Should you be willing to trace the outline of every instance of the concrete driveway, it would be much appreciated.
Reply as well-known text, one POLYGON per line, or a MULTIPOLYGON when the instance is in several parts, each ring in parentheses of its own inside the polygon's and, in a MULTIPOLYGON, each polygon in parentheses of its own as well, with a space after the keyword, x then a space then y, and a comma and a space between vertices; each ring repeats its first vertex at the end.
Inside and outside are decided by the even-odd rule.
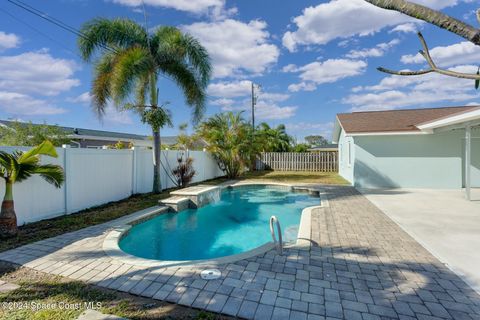
MULTIPOLYGON (((478 292, 480 292, 480 201, 467 201, 462 190, 401 189, 383 190, 360 189, 360 191, 373 203, 440 260, 459 275, 478 292)), ((477 197, 480 190, 476 189, 473 194, 477 197)))

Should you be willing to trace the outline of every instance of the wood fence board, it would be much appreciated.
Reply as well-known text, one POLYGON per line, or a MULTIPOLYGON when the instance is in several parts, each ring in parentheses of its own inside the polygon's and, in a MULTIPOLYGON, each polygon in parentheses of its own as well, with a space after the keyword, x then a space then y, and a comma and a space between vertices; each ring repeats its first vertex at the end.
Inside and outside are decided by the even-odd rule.
POLYGON ((262 153, 257 160, 257 170, 264 170, 269 169, 277 171, 297 171, 320 172, 338 172, 338 151, 321 151, 323 152, 301 153, 287 152, 283 153, 277 152, 262 153))

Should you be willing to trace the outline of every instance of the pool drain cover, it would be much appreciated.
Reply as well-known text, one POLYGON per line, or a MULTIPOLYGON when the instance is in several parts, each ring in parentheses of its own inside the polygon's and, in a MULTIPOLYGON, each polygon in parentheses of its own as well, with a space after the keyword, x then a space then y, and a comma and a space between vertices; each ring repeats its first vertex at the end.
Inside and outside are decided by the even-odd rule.
POLYGON ((221 277, 221 271, 217 269, 206 269, 201 272, 201 278, 205 280, 212 280, 217 279, 221 277))

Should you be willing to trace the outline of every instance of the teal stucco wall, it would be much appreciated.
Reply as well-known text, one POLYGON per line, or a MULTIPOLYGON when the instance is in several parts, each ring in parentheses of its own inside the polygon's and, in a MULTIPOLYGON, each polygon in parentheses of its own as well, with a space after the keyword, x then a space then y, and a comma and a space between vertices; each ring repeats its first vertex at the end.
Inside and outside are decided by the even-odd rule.
MULTIPOLYGON (((382 187, 397 188, 462 188, 464 184, 464 130, 441 133, 418 135, 366 136, 357 136, 353 137, 354 145, 354 168, 346 166, 343 162, 345 156, 345 148, 340 145, 346 145, 348 140, 353 138, 343 135, 345 139, 339 139, 339 148, 344 149, 340 157, 340 174, 356 186, 367 188, 378 188, 382 187)), ((480 188, 480 138, 473 138, 472 143, 472 186, 480 188)), ((479 137, 479 130, 473 130, 473 137, 479 137)))

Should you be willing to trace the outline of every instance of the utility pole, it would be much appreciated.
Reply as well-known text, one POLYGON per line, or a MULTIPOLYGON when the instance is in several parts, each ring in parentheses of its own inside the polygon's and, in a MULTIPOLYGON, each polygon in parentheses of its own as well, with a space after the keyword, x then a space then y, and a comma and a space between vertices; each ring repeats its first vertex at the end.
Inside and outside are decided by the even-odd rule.
POLYGON ((256 95, 255 90, 255 86, 257 86, 257 88, 260 88, 260 85, 255 84, 252 80, 251 85, 251 103, 252 121, 252 129, 255 130, 255 104, 256 106, 258 96, 256 95))

